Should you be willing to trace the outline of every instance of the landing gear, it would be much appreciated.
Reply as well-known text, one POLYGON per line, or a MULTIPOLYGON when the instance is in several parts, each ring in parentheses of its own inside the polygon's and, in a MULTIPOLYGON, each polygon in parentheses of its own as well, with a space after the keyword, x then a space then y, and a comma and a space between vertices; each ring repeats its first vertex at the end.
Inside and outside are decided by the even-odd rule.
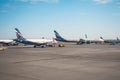
POLYGON ((42 45, 41 48, 44 48, 44 45, 42 45))
POLYGON ((42 45, 39 47, 43 48, 47 46, 46 45, 42 45))
POLYGON ((77 42, 77 45, 81 45, 85 43, 85 40, 81 39, 77 42))
MULTIPOLYGON (((43 48, 47 46, 45 45, 40 45, 39 47, 43 48)), ((34 45, 34 48, 38 47, 36 46, 38 45, 34 45)))
POLYGON ((34 48, 36 48, 36 45, 34 45, 34 48))

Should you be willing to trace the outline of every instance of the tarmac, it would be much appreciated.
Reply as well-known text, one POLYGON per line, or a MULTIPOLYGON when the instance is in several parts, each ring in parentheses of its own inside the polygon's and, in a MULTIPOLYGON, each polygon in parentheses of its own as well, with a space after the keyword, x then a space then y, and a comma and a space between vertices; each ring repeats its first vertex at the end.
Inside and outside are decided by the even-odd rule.
POLYGON ((0 80, 120 80, 120 45, 91 45, 93 44, 87 45, 82 45, 66 44, 65 47, 57 47, 37 48, 33 48, 30 46, 21 46, 9 47, 3 51, 0 51, 0 80))

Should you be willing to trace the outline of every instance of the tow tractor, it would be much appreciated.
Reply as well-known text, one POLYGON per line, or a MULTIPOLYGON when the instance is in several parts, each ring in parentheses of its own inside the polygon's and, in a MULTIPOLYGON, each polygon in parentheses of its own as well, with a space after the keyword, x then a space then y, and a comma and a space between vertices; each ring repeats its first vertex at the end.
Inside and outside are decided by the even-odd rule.
POLYGON ((66 46, 62 43, 59 43, 58 47, 64 47, 66 46))
POLYGON ((1 45, 0 46, 0 51, 3 51, 7 48, 1 45))

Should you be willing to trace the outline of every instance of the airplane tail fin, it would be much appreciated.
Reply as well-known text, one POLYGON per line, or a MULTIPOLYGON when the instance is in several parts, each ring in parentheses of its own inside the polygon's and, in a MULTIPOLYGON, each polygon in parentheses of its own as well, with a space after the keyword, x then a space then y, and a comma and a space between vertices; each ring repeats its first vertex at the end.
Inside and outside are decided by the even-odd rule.
POLYGON ((61 41, 65 41, 66 43, 67 40, 60 36, 60 35, 55 29, 54 31, 56 38, 56 40, 61 41))
POLYGON ((100 37, 100 39, 104 40, 103 37, 100 37))
POLYGON ((88 38, 86 33, 85 36, 86 40, 88 38))
POLYGON ((18 40, 25 40, 25 39, 19 30, 20 29, 15 28, 16 32, 17 30, 16 35, 18 40))
POLYGON ((15 28, 16 31, 21 34, 21 33, 18 28, 15 28))
POLYGON ((119 41, 120 40, 117 36, 117 40, 119 41))
POLYGON ((57 39, 63 39, 60 35, 55 29, 54 31, 55 35, 57 39))

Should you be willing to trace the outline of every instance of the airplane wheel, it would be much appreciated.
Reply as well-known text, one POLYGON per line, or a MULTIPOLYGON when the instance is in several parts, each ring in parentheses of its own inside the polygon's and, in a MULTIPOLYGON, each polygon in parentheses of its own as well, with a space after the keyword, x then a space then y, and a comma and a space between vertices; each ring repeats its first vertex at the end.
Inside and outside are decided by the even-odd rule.
POLYGON ((47 47, 46 46, 46 45, 42 45, 41 48, 47 47))
POLYGON ((36 48, 36 45, 34 45, 34 48, 36 48))
POLYGON ((44 48, 44 46, 41 46, 41 48, 44 48))

